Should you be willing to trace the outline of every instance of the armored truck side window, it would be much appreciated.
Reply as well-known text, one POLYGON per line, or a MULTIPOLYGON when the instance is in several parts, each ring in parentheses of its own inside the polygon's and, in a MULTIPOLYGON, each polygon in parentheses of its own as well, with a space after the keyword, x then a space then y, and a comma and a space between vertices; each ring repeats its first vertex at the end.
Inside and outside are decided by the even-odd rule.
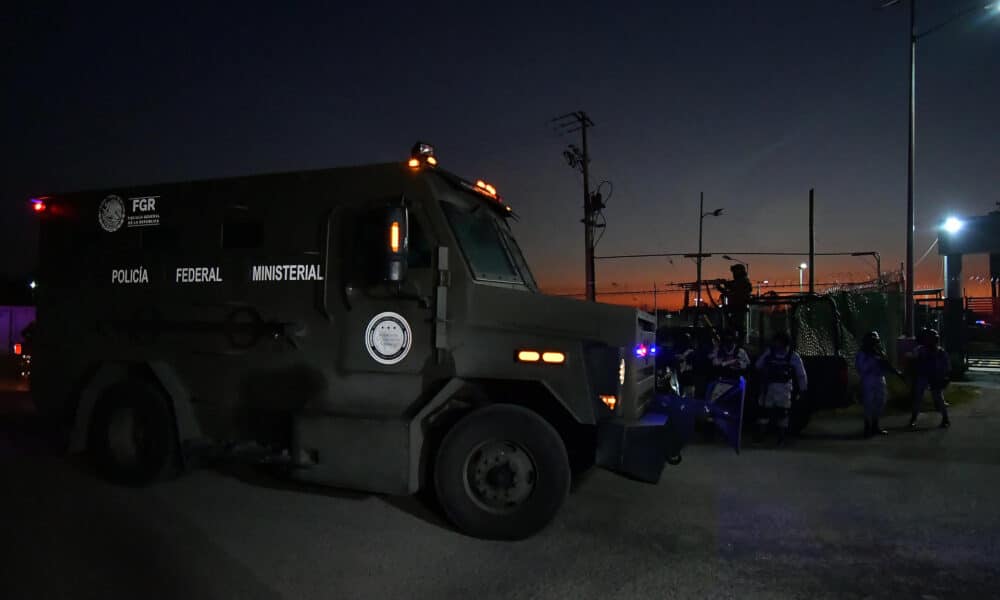
POLYGON ((494 219, 489 215, 489 211, 479 205, 468 209, 448 203, 442 203, 444 211, 473 272, 473 276, 478 280, 508 283, 523 283, 523 279, 517 269, 494 219))
MULTIPOLYGON (((349 281, 357 285, 374 285, 383 281, 383 268, 386 252, 385 211, 383 207, 352 211, 343 221, 342 240, 343 238, 342 256, 345 263, 344 271, 349 281)), ((408 237, 407 260, 409 269, 432 268, 432 245, 414 210, 411 210, 408 225, 408 237)))

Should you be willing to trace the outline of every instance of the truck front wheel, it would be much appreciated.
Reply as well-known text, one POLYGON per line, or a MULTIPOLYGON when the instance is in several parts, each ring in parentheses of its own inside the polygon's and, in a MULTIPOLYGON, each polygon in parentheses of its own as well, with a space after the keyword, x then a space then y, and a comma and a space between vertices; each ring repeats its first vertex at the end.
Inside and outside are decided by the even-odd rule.
POLYGON ((99 471, 108 479, 130 485, 141 485, 169 477, 177 472, 178 460, 177 438, 171 410, 163 393, 150 383, 142 380, 129 380, 113 386, 102 394, 95 406, 90 428, 89 447, 99 471))
POLYGON ((571 473, 567 453, 561 437, 551 425, 533 411, 513 405, 497 404, 471 412, 453 426, 442 441, 435 463, 434 476, 437 497, 449 519, 462 531, 477 537, 497 539, 524 539, 543 529, 553 518, 565 500, 570 487, 571 473))

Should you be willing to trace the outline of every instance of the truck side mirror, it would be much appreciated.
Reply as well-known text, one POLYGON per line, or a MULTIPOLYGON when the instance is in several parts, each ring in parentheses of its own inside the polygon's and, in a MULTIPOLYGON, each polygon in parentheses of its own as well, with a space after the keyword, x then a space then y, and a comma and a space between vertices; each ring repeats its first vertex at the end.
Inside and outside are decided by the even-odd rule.
POLYGON ((387 212, 386 227, 387 256, 386 267, 386 279, 391 282, 398 283, 405 279, 407 266, 408 232, 408 213, 405 207, 389 207, 387 212))

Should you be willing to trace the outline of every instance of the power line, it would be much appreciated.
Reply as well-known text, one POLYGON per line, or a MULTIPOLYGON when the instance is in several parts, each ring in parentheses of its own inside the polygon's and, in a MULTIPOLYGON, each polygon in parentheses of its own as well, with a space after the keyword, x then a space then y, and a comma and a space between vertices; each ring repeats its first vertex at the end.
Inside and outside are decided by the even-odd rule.
MULTIPOLYGON (((682 257, 695 258, 699 255, 696 253, 641 253, 639 254, 628 254, 595 256, 595 260, 662 257, 682 257)), ((716 254, 723 255, 764 256, 808 256, 809 252, 754 252, 732 251, 717 251, 712 253, 704 253, 702 257, 710 257, 716 254)), ((853 256, 859 254, 858 252, 816 252, 814 256, 853 256)))

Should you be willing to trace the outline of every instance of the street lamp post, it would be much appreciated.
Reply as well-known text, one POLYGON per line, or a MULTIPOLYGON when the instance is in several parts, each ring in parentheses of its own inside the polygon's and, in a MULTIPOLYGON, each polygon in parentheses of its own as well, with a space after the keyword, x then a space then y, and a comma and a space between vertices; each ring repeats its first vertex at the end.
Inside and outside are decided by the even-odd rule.
POLYGON ((696 296, 696 304, 700 310, 702 303, 702 270, 703 248, 703 221, 706 216, 713 216, 717 217, 722 215, 724 209, 720 208, 706 213, 704 210, 704 194, 702 191, 700 194, 698 251, 696 259, 696 283, 697 287, 696 296))
MULTIPOLYGON (((905 282, 905 308, 904 333, 910 337, 915 336, 914 262, 914 233, 915 223, 914 214, 913 183, 915 163, 916 73, 916 48, 919 40, 941 29, 962 17, 980 10, 1000 10, 1000 1, 984 5, 975 5, 920 33, 916 29, 916 0, 910 0, 909 25, 910 50, 909 81, 908 155, 907 172, 907 212, 905 282)), ((888 0, 882 4, 882 9, 901 3, 903 0, 888 0)))
POLYGON ((803 273, 808 267, 807 263, 802 263, 797 267, 799 276, 799 293, 802 294, 803 292, 803 273))

